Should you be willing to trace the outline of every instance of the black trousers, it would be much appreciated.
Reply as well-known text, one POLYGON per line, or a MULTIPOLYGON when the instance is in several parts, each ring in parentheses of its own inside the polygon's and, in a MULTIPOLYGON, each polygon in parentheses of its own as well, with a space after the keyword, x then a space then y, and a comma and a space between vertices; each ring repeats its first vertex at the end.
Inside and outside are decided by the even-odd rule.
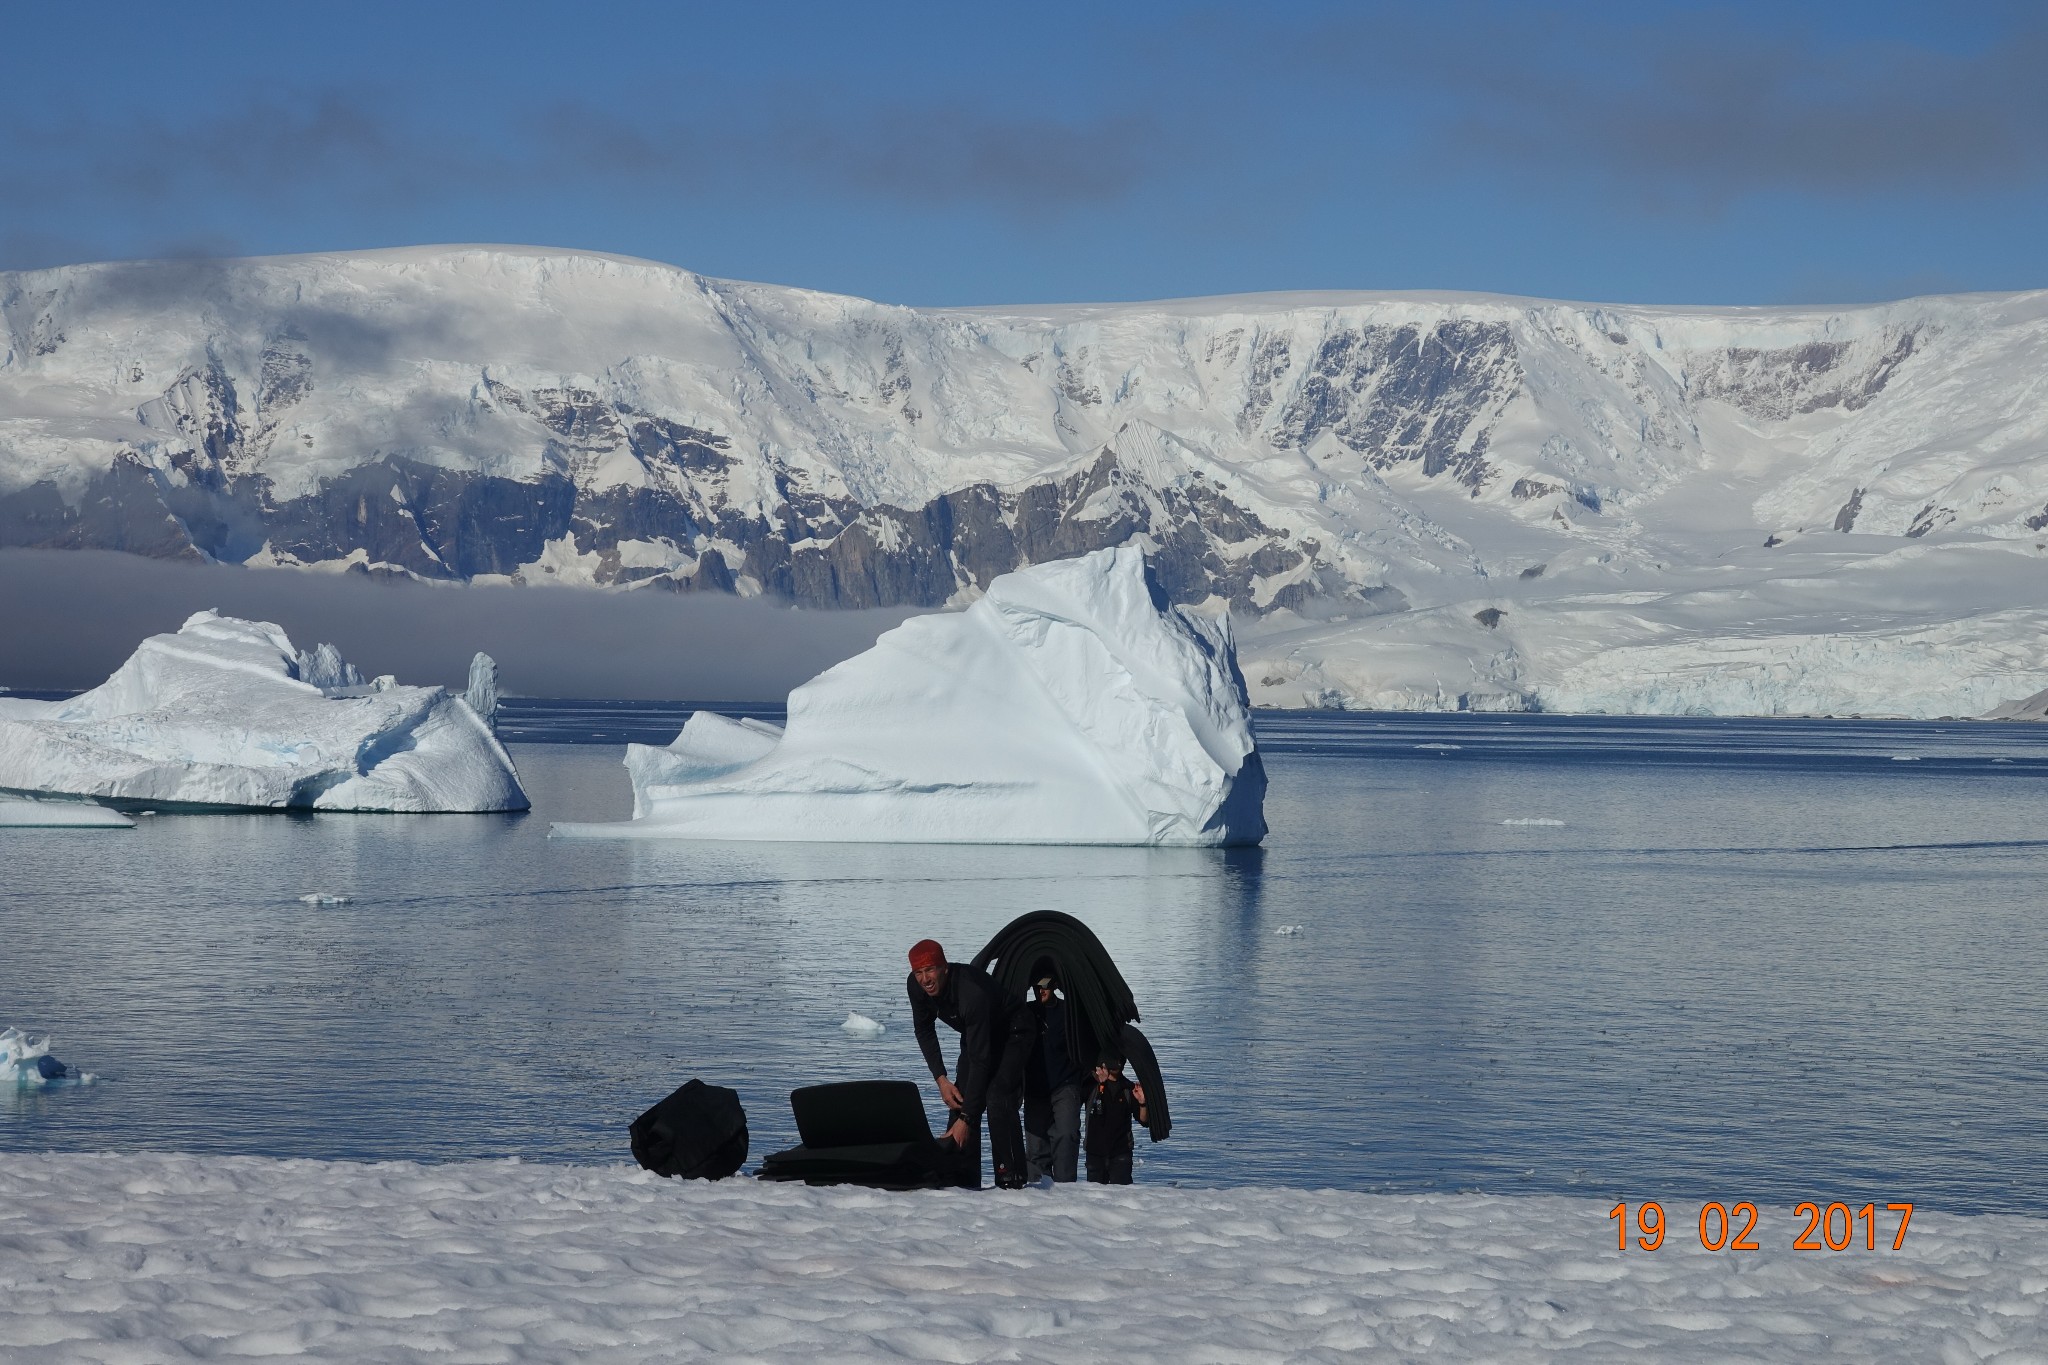
MULTIPOLYGON (((993 1069, 986 1092, 987 1129, 996 1182, 1000 1184, 1011 1177, 1020 1182, 1025 1178, 1027 1163, 1021 1115, 1024 1068, 1037 1043, 1035 1021, 1028 1011, 1018 1010, 997 1058, 980 1060, 993 1069)), ((970 1130, 966 1151, 971 1152, 975 1170, 979 1169, 980 1133, 970 1130)), ((955 1070, 964 1088, 975 1060, 961 1055, 955 1070)))
POLYGON ((1131 1147, 1126 1147, 1121 1150, 1107 1153, 1090 1152, 1087 1156, 1087 1180, 1091 1183, 1101 1183, 1127 1185, 1132 1184, 1133 1154, 1131 1147))
POLYGON ((1029 1176, 1034 1180, 1048 1176, 1057 1183, 1071 1183, 1076 1180, 1081 1128, 1080 1115, 1084 1100, 1083 1086, 1071 1083, 1043 1093, 1027 1085, 1024 1104, 1025 1144, 1029 1176))

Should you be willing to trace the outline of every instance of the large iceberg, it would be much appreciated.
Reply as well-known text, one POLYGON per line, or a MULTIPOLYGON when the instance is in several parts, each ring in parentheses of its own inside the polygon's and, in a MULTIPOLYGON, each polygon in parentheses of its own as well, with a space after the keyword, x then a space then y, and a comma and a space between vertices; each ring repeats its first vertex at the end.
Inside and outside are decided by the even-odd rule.
POLYGON ((403 686, 384 678, 366 686, 330 645, 300 654, 279 627, 202 611, 189 618, 177 633, 152 636, 100 687, 57 703, 0 698, 0 791, 61 794, 156 807, 439 812, 523 811, 529 805, 508 754, 468 703, 438 686, 403 686))
POLYGON ((1228 618, 1170 606, 1148 574, 1140 550, 1127 547, 1039 565, 1002 576, 965 612, 914 618, 790 694, 787 730, 698 712, 669 747, 630 746, 626 761, 634 786, 634 819, 628 823, 554 826, 562 836, 782 840, 1215 846, 1256 844, 1263 836, 1264 770, 1252 735, 1245 685, 1237 668, 1228 618))

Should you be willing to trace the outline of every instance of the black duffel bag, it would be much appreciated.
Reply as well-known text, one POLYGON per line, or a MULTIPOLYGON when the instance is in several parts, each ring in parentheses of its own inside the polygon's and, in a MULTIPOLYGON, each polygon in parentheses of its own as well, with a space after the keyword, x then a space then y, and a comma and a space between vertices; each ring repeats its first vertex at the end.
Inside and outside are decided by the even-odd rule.
POLYGON ((632 1153, 642 1167, 662 1176, 699 1179, 722 1179, 737 1173, 747 1158, 749 1137, 744 1111, 734 1090, 707 1084, 695 1077, 633 1121, 629 1129, 632 1153))

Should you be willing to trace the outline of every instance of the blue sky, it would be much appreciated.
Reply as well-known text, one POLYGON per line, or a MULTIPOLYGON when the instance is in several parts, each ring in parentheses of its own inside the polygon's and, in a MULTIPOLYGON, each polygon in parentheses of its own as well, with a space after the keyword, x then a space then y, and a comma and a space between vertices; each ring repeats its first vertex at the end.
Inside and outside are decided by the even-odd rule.
POLYGON ((1920 292, 2048 287, 2048 4, 1771 4, 1061 5, 381 3, 9 5, 8 113, 0 123, 0 269, 115 257, 286 252, 465 241, 547 244, 647 256, 705 272, 929 304, 1125 299, 1295 288, 1454 289, 1664 303, 1851 302, 1920 292))

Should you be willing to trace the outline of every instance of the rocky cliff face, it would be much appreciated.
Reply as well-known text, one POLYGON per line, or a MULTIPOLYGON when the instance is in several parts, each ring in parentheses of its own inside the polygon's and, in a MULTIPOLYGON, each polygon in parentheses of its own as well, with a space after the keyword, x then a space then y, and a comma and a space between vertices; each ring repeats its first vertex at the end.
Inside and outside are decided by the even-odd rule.
POLYGON ((451 248, 216 263, 82 266, 0 277, 0 546, 70 547, 416 577, 768 595, 813 608, 958 604, 1011 568, 1139 540, 1178 601, 1220 603, 1275 628, 1477 600, 1509 583, 1585 592, 1587 574, 1714 572, 1737 546, 1873 547, 1869 537, 2029 541, 2048 527, 2048 420, 2032 398, 2048 358, 2048 295, 1976 296, 1837 310, 1658 310, 1469 296, 1297 295, 1025 310, 920 310, 700 277, 647 262, 513 249, 451 248))

